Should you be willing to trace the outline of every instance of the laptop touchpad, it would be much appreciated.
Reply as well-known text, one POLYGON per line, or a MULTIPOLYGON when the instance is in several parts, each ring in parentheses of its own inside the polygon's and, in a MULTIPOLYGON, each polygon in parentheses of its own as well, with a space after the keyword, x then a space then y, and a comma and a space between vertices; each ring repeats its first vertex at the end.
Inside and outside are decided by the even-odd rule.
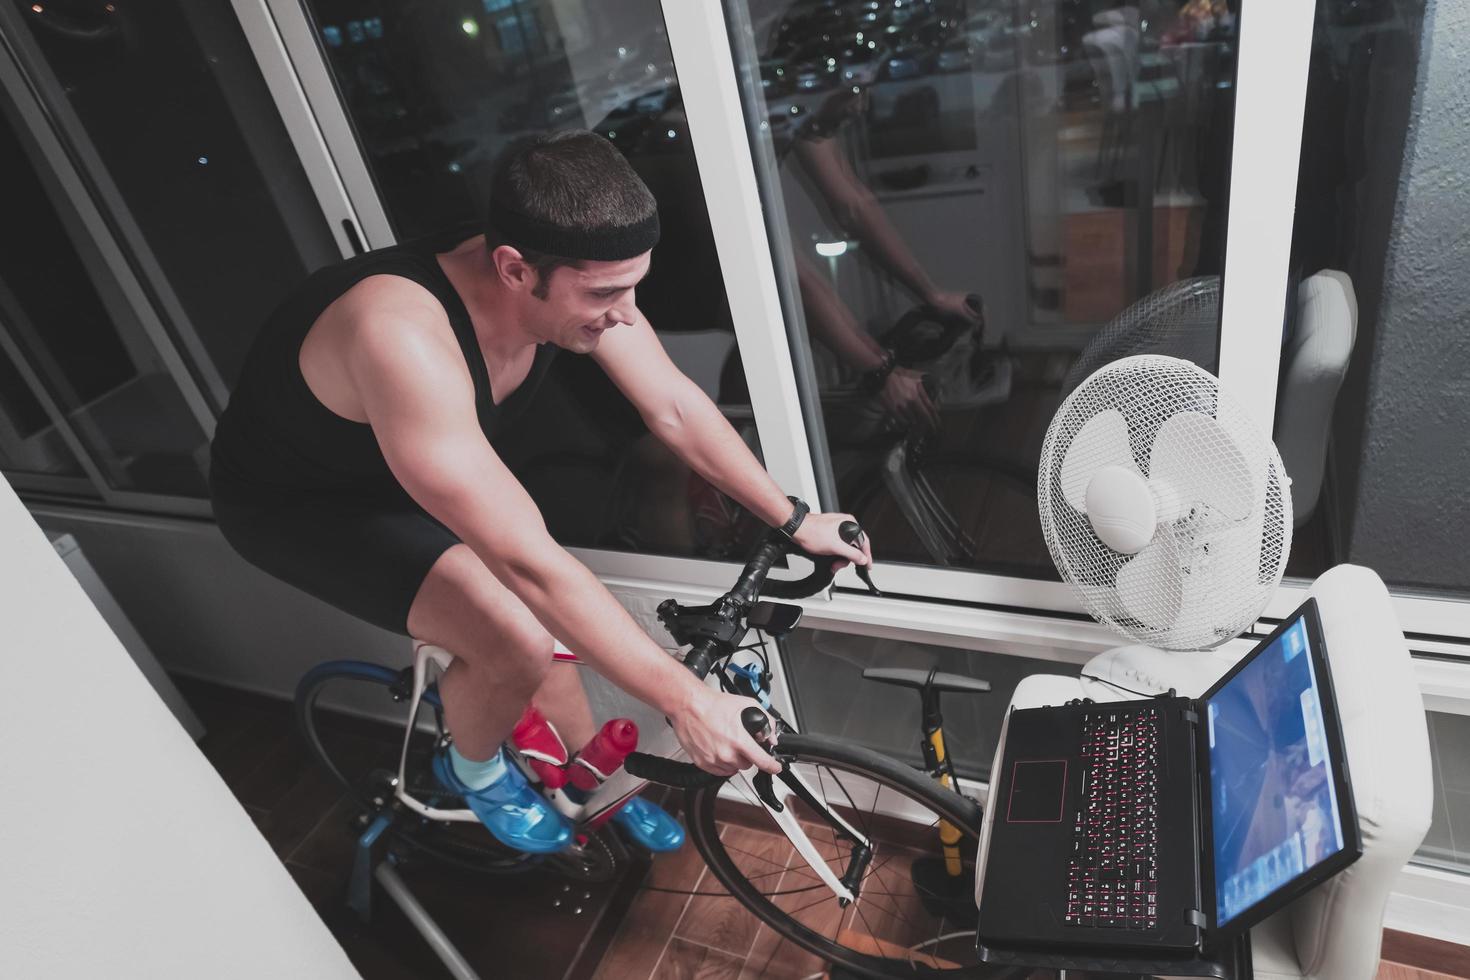
POLYGON ((1014 765, 1006 819, 1008 823, 1055 823, 1061 820, 1067 768, 1067 759, 1047 760, 1017 760, 1014 765))

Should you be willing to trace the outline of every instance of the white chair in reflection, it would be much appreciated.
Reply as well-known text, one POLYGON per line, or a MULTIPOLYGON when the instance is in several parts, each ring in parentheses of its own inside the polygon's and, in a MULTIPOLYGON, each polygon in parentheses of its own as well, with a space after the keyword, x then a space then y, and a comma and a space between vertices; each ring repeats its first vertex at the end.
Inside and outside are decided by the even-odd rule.
POLYGON ((1101 179, 1114 178, 1117 164, 1133 139, 1132 117, 1136 104, 1135 86, 1138 74, 1140 31, 1138 10, 1131 6, 1097 13, 1093 18, 1096 29, 1085 34, 1082 40, 1084 52, 1093 70, 1103 113, 1096 168, 1101 179))
MULTIPOLYGON (((1350 361, 1357 334, 1357 305, 1351 279, 1341 271, 1323 270, 1298 284, 1295 324, 1282 352, 1280 403, 1273 435, 1292 483, 1294 525, 1300 528, 1312 517, 1320 501, 1335 403, 1350 361)), ((1063 398, 1102 365, 1135 354, 1163 354, 1188 360, 1218 374, 1217 346, 1219 330, 1221 283, 1216 275, 1175 281, 1130 305, 1099 331, 1082 351, 1061 386, 1063 398)))
MULTIPOLYGON (((1363 855, 1356 863, 1250 930, 1256 980, 1371 980, 1377 972, 1385 908, 1399 873, 1418 848, 1430 825, 1433 790, 1426 718, 1411 659, 1387 589, 1374 571, 1344 564, 1326 572, 1310 587, 1319 607, 1363 840, 1363 855)), ((1142 646, 1125 646, 1097 656, 1082 672, 1141 691, 1160 692, 1173 688, 1182 695, 1198 697, 1234 664, 1236 657, 1220 652, 1170 653, 1142 646)), ((1080 696, 1103 702, 1133 697, 1097 680, 1036 674, 1019 683, 1010 702, 1011 709, 1060 704, 1080 696)), ((992 770, 1001 763, 998 749, 992 770)))
POLYGON ((1283 351, 1279 403, 1274 438, 1292 484, 1292 500, 1295 526, 1301 527, 1310 519, 1319 504, 1336 400, 1348 368, 1357 333, 1358 309, 1351 280, 1344 272, 1324 270, 1302 281, 1298 288, 1297 321, 1283 351))

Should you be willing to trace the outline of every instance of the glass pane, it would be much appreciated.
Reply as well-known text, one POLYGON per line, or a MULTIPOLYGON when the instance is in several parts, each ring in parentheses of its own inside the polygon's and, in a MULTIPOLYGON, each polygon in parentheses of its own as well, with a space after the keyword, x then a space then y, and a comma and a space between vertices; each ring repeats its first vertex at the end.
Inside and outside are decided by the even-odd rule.
POLYGON ((22 473, 75 477, 84 477, 84 473, 62 438, 30 391, 9 357, 0 350, 0 467, 8 473, 22 473))
POLYGON ((862 678, 862 670, 870 667, 931 669, 988 680, 993 688, 986 694, 944 694, 941 699, 946 745, 961 777, 987 780, 1005 712, 1018 683, 1032 674, 1078 675, 1080 667, 1063 663, 802 628, 787 639, 785 657, 803 731, 843 737, 917 766, 922 766, 920 699, 916 691, 862 678))
MULTIPOLYGON (((658 0, 481 0, 479 4, 405 5, 376 0, 308 0, 320 38, 398 236, 408 239, 480 221, 486 212, 489 169, 501 147, 526 132, 575 127, 593 129, 615 143, 658 200, 663 234, 648 279, 637 288, 638 306, 654 326, 674 362, 719 403, 757 453, 759 444, 744 388, 725 291, 658 0)), ((516 433, 498 448, 536 500, 561 543, 715 558, 742 554, 758 524, 669 455, 592 361, 563 353, 516 433)))
POLYGON ((1428 716, 1435 788, 1435 802, 1431 827, 1417 854, 1418 862, 1470 873, 1470 757, 1464 750, 1470 743, 1470 716, 1430 711, 1428 716))
POLYGON ((1036 515, 1035 474, 1044 432, 1062 397, 1093 369, 1128 353, 1168 353, 1215 368, 1233 103, 1236 4, 1217 2, 1139 6, 1069 0, 834 0, 741 0, 749 29, 735 39, 757 125, 752 137, 775 169, 762 191, 767 207, 785 215, 791 252, 777 263, 798 286, 804 323, 793 342, 811 346, 816 404, 810 423, 829 448, 837 503, 870 527, 884 559, 1055 578, 1036 515), (882 373, 890 351, 898 366, 882 373))
MULTIPOLYGON (((0 321, 115 489, 206 496, 204 475, 200 465, 206 441, 177 388, 138 325, 120 308, 115 318, 99 295, 92 274, 106 275, 88 267, 70 241, 60 217, 8 118, 0 113, 0 170, 6 177, 0 189, 0 287, 0 321)), ((38 434, 47 420, 13 374, 0 374, 9 405, 15 405, 23 424, 38 434)), ((46 445, 58 446, 56 433, 46 433, 46 445)), ((75 473, 75 464, 66 456, 62 465, 75 473)))
POLYGON ((227 388, 232 385, 257 327, 280 299, 311 270, 340 256, 228 0, 163 0, 151 3, 63 0, 34 5, 30 0, 15 0, 47 64, 57 79, 189 320, 173 328, 195 332, 227 388))
POLYGON ((1396 588, 1470 596, 1470 553, 1464 548, 1464 529, 1470 522, 1470 455, 1463 451, 1470 413, 1470 355, 1462 334, 1470 304, 1470 248, 1465 247, 1470 203, 1464 192, 1464 74, 1454 59, 1455 17, 1435 15, 1440 5, 1325 0, 1318 4, 1304 121, 1292 259, 1297 291, 1284 331, 1275 437, 1292 482, 1296 529, 1288 574, 1309 578, 1342 561, 1368 565, 1396 588))

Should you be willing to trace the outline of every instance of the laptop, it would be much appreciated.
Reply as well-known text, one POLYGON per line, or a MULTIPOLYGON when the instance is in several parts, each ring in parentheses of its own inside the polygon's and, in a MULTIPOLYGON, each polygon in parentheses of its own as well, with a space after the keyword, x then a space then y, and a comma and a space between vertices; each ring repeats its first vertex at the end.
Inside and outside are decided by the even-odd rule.
POLYGON ((1015 949, 1075 949, 1106 954, 1148 951, 1174 956, 1210 952, 1359 858, 1362 847, 1317 605, 1310 598, 1200 698, 1162 697, 1120 702, 1078 702, 1011 712, 981 843, 978 940, 984 946, 1015 949))

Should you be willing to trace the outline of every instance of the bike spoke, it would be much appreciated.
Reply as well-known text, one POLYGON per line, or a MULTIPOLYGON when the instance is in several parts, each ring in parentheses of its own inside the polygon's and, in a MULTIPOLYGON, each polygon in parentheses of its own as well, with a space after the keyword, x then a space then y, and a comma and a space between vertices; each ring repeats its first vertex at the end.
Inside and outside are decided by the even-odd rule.
MULTIPOLYGON (((812 800, 827 812, 800 816, 800 825, 816 852, 810 863, 800 851, 790 852, 785 869, 767 854, 750 851, 726 840, 721 846, 746 889, 741 900, 764 899, 787 925, 773 930, 788 940, 816 945, 826 959, 853 964, 872 962, 875 941, 888 953, 876 955, 897 975, 973 967, 978 961, 955 944, 946 943, 942 952, 936 947, 954 925, 933 901, 953 901, 913 880, 912 861, 939 856, 939 828, 948 810, 902 786, 867 773, 824 761, 810 765, 812 800), (874 852, 857 888, 857 900, 845 908, 818 873, 820 859, 834 878, 840 879, 852 862, 857 845, 847 838, 845 825, 870 842, 874 852), (881 813, 896 796, 900 813, 922 803, 924 819, 903 824, 898 845, 879 839, 891 823, 881 813), (864 806, 857 803, 863 792, 872 796, 864 806)), ((761 806, 742 784, 741 798, 761 806)))
POLYGON ((757 859, 763 861, 768 864, 775 865, 783 872, 787 869, 787 865, 781 864, 765 856, 736 847, 726 845, 726 850, 732 853, 737 853, 746 855, 757 859))
POLYGON ((785 913, 794 918, 801 912, 808 910, 827 901, 836 902, 837 898, 829 892, 825 895, 821 896, 815 900, 795 910, 785 913))

